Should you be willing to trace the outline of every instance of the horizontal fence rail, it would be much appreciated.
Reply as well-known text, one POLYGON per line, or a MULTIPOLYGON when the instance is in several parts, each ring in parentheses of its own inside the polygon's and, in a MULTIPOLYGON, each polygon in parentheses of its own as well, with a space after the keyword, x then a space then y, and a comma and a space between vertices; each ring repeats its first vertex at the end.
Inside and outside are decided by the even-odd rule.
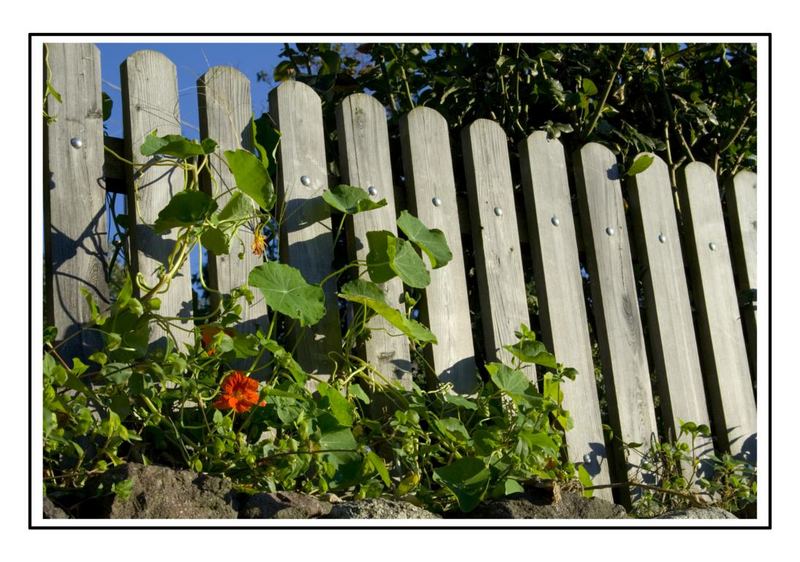
MULTIPOLYGON (((421 318, 439 338, 425 356, 428 377, 468 395, 480 379, 476 350, 482 349, 485 361, 504 360, 521 324, 532 326, 526 284, 534 282, 543 339, 561 363, 578 370, 577 380, 563 384, 565 406, 577 423, 566 435, 568 459, 585 467, 597 485, 623 480, 637 466, 618 443, 636 441, 646 450, 662 435, 677 436, 682 420, 713 425, 716 440, 703 442, 704 453, 730 451, 755 462, 757 437, 755 397, 756 174, 742 171, 726 185, 728 238, 718 182, 711 167, 692 162, 677 173, 680 208, 676 208, 666 164, 656 156, 647 170, 623 179, 615 154, 600 144, 588 143, 573 155, 571 171, 561 142, 536 131, 519 146, 521 194, 515 197, 507 136, 497 123, 481 118, 461 131, 465 185, 457 186, 447 122, 434 109, 419 107, 400 120, 401 153, 392 158, 385 108, 373 97, 359 93, 348 96, 336 112, 342 182, 365 188, 374 200, 386 199, 385 207, 346 218, 348 258, 367 259, 367 231, 384 230, 397 234, 397 217, 406 207, 429 227, 443 230, 455 257, 446 267, 435 270, 420 303, 421 318), (393 162, 402 162, 405 186, 395 186, 393 162), (615 438, 604 437, 602 403, 615 438), (529 247, 532 267, 526 268, 522 253, 529 247), (664 426, 658 431, 656 396, 664 426), (471 243, 472 263, 465 256, 471 243)), ((175 238, 151 229, 158 213, 185 184, 182 175, 139 153, 144 138, 157 128, 159 135, 181 132, 175 66, 155 50, 132 53, 121 67, 125 139, 103 138, 99 52, 93 45, 48 45, 51 82, 65 102, 49 101, 45 140, 46 313, 62 339, 71 337, 92 319, 80 289, 87 289, 99 303, 110 303, 105 194, 126 192, 131 224, 131 267, 152 287, 175 245, 175 238), (112 155, 120 153, 136 164, 150 164, 136 173, 112 155)), ((321 196, 330 186, 320 97, 305 84, 288 80, 269 94, 270 115, 281 132, 276 190, 281 211, 280 260, 299 269, 310 283, 320 283, 335 270, 334 221, 321 196)), ((213 67, 197 81, 201 135, 219 142, 201 188, 216 197, 236 184, 222 160, 225 150, 253 150, 250 80, 230 67, 213 67)), ((343 339, 334 281, 324 284, 327 316, 294 345, 302 368, 323 377, 333 373, 343 339)), ((362 356, 383 376, 409 386, 414 366, 408 340, 378 316, 362 356)), ((260 224, 237 233, 244 251, 209 257, 209 288, 224 293, 247 282, 248 272, 263 260, 248 250, 260 224)), ((188 262, 161 297, 161 313, 177 320, 172 334, 180 344, 194 345, 191 277, 188 262)), ((259 295, 243 311, 242 330, 251 333, 270 324, 267 307, 259 295)), ((403 311, 405 288, 397 277, 383 284, 388 304, 403 311)), ((93 342, 76 338, 71 349, 77 357, 90 354, 93 342)), ((536 384, 537 372, 530 366, 524 374, 536 384)), ((167 332, 155 333, 153 345, 167 332)), ((597 495, 612 497, 606 487, 597 495)))

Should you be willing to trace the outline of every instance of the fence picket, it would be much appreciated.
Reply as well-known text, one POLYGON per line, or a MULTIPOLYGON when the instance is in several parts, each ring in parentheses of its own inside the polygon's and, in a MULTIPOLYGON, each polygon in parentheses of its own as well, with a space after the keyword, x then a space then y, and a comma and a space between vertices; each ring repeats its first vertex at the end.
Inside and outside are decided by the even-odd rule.
POLYGON ((744 297, 745 304, 740 307, 748 352, 748 357, 751 373, 756 374, 757 328, 756 315, 757 259, 757 174, 746 170, 738 173, 727 185, 728 214, 731 234, 731 256, 733 263, 737 292, 744 297))
MULTIPOLYGON (((355 215, 350 223, 348 237, 351 256, 365 261, 368 251, 366 232, 370 231, 385 230, 396 234, 396 214, 385 108, 376 100, 365 94, 354 94, 347 97, 337 110, 337 125, 339 140, 342 180, 346 183, 369 190, 375 200, 386 199, 387 203, 384 207, 355 215)), ((411 364, 408 338, 402 335, 381 317, 376 317, 367 325, 374 331, 366 344, 366 359, 384 376, 395 379, 407 386, 411 381, 411 364)), ((403 311, 403 285, 399 278, 395 278, 382 285, 388 304, 403 311)))
MULTIPOLYGON (((211 138, 218 142, 217 149, 210 156, 210 173, 203 177, 203 190, 218 198, 217 203, 221 209, 229 200, 236 181, 225 163, 223 154, 227 150, 252 149, 251 132, 252 104, 250 94, 250 82, 239 70, 225 66, 214 66, 198 79, 198 99, 201 138, 211 138)), ((217 256, 208 250, 208 267, 211 286, 223 293, 229 293, 233 288, 246 284, 249 272, 264 259, 255 255, 250 248, 256 225, 252 224, 241 227, 231 243, 230 254, 217 256)), ((255 291, 253 305, 243 304, 242 321, 238 328, 245 333, 253 333, 259 327, 265 329, 268 321, 266 304, 259 292, 255 291)))
MULTIPOLYGON (((558 140, 549 140, 545 132, 535 132, 520 144, 522 184, 534 263, 534 271, 543 339, 560 363, 578 370, 576 380, 562 384, 565 408, 572 413, 576 427, 566 433, 569 460, 583 464, 597 485, 608 484, 610 480, 590 342, 567 172, 563 146, 558 140)), ((597 489, 596 496, 611 500, 611 489, 597 489)))
MULTIPOLYGON (((47 320, 58 328, 58 340, 62 341, 78 333, 82 325, 91 319, 90 309, 79 289, 86 289, 100 305, 108 304, 109 295, 106 274, 107 225, 103 179, 104 150, 99 49, 91 44, 46 44, 51 86, 62 95, 61 103, 52 96, 47 97, 47 113, 54 119, 45 126, 45 172, 44 181, 46 277, 45 301, 47 320)), ((67 341, 61 351, 64 357, 78 356, 85 359, 99 343, 93 331, 85 331, 67 341)))
MULTIPOLYGON (((281 234, 281 260, 297 268, 310 283, 318 283, 331 273, 334 254, 330 209, 320 196, 328 186, 321 101, 311 87, 296 81, 285 81, 270 93, 270 111, 281 133, 278 155, 280 163, 277 185, 280 205, 285 209, 281 234)), ((325 376, 333 373, 334 365, 328 354, 340 350, 341 339, 335 282, 332 278, 325 284, 326 315, 317 325, 308 328, 304 341, 296 342, 297 361, 309 372, 325 376)))
POLYGON ((452 383, 455 392, 468 393, 474 390, 477 380, 470 320, 466 278, 454 178, 447 123, 439 113, 429 108, 418 107, 402 118, 400 125, 404 168, 409 195, 408 200, 410 209, 428 228, 439 229, 444 233, 453 255, 452 261, 444 267, 431 271, 431 283, 425 290, 425 298, 421 304, 422 321, 429 326, 438 339, 438 344, 430 347, 429 361, 439 381, 452 383))
MULTIPOLYGON (((584 239, 588 257, 593 309, 609 406, 609 418, 616 435, 625 441, 642 443, 644 451, 648 450, 652 438, 658 436, 646 353, 632 264, 617 163, 610 150, 596 143, 589 143, 575 154, 575 175, 584 239)), ((638 459, 624 459, 628 464, 638 459)), ((616 459, 618 466, 623 459, 616 459)))
MULTIPOLYGON (((480 118, 462 132, 462 143, 470 209, 470 221, 476 257, 476 266, 486 354, 489 360, 511 361, 512 355, 502 347, 516 342, 515 331, 523 324, 530 325, 526 294, 506 134, 498 123, 480 118)), ((535 368, 531 364, 523 369, 529 379, 535 381, 535 368)))
POLYGON ((720 446, 746 458, 752 462, 756 460, 757 430, 756 411, 733 275, 715 172, 705 164, 694 162, 683 168, 678 175, 679 195, 689 237, 688 253, 692 264, 691 271, 699 322, 701 359, 706 377, 706 387, 711 401, 711 415, 720 446))
MULTIPOLYGON (((176 71, 174 64, 165 56, 157 51, 141 50, 130 55, 121 66, 122 82, 123 120, 127 156, 136 164, 145 164, 149 159, 141 154, 140 148, 146 136, 155 129, 160 136, 168 134, 181 134, 176 71)), ((175 231, 160 235, 155 233, 151 226, 172 197, 184 189, 183 172, 177 168, 154 165, 133 176, 129 185, 128 206, 132 229, 131 234, 132 275, 141 273, 148 285, 155 285, 157 269, 165 265, 175 245, 176 235, 175 231)), ((178 344, 191 341, 191 333, 185 330, 192 328, 192 293, 189 260, 186 260, 166 292, 159 295, 161 302, 159 313, 167 317, 179 317, 180 329, 171 329, 178 344)), ((156 342, 165 335, 163 327, 154 326, 150 340, 156 342)))
MULTIPOLYGON (((680 430, 680 420, 704 424, 709 423, 693 321, 668 168, 658 156, 652 155, 654 159, 648 169, 630 178, 629 191, 639 256, 646 270, 644 281, 650 342, 658 384, 662 415, 668 428, 677 436, 680 430)), ((711 440, 700 440, 696 444, 705 454, 713 451, 711 440)))

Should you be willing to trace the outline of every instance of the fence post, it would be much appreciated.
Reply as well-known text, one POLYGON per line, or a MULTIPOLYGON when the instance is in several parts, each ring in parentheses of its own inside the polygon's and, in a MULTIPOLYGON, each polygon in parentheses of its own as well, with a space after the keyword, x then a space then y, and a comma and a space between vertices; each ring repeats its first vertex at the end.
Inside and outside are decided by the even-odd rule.
MULTIPOLYGON (((201 137, 214 139, 218 144, 217 149, 210 156, 209 173, 202 176, 202 189, 212 196, 218 196, 217 203, 221 209, 228 203, 236 182, 225 162, 223 154, 227 150, 252 149, 251 134, 252 107, 249 80, 240 72, 232 67, 216 66, 208 70, 197 82, 200 130, 201 137)), ((229 254, 217 256, 208 250, 209 283, 222 293, 228 293, 236 287, 247 284, 248 273, 263 261, 263 257, 255 255, 250 249, 257 224, 242 226, 232 240, 229 254)), ((267 324, 267 308, 262 295, 258 291, 254 291, 255 302, 251 305, 244 304, 240 329, 243 333, 253 333, 260 327, 265 329, 267 324)), ((216 304, 218 296, 212 293, 212 302, 216 304)))
MULTIPOLYGON (((319 283, 332 272, 334 252, 330 209, 320 195, 328 187, 322 110, 319 96, 307 85, 291 80, 282 83, 270 92, 270 111, 281 133, 278 155, 280 162, 277 185, 278 203, 284 211, 280 235, 281 249, 281 261, 299 269, 309 283, 319 283)), ((328 354, 340 351, 341 339, 335 280, 331 279, 324 285, 326 314, 319 323, 306 329, 305 341, 295 341, 298 361, 306 371, 324 376, 333 375, 334 363, 328 354)))
MULTIPOLYGON (((497 122, 479 118, 461 133, 470 209, 470 220, 476 257, 476 265, 486 354, 488 359, 510 362, 513 356, 502 346, 514 344, 517 340, 514 333, 523 324, 529 325, 530 321, 528 310, 516 212, 506 134, 497 122)), ((526 376, 535 383, 536 371, 532 364, 522 368, 526 376)))
POLYGON ((84 359, 101 343, 93 331, 81 331, 82 325, 91 320, 90 309, 79 289, 86 289, 100 306, 110 304, 106 273, 107 227, 103 170, 104 154, 100 64, 100 53, 96 46, 89 44, 45 44, 50 84, 61 96, 61 102, 52 95, 47 96, 46 110, 52 120, 45 125, 44 190, 45 222, 45 313, 48 321, 58 329, 58 342, 70 338, 59 351, 65 358, 78 357, 84 359))
MULTIPOLYGON (((519 146, 522 175, 522 184, 534 265, 534 271, 543 339, 561 364, 578 370, 576 380, 563 383, 564 407, 573 414, 575 427, 566 433, 569 459, 573 462, 583 464, 596 485, 609 484, 610 479, 590 342, 566 164, 563 147, 558 140, 548 139, 546 133, 540 131, 532 134, 519 146)), ((610 489, 598 489, 594 495, 610 500, 612 496, 610 489)))
POLYGON ((699 322, 701 359, 711 404, 711 415, 720 447, 755 464, 757 456, 757 429, 756 410, 733 275, 722 212, 716 175, 709 166, 695 161, 679 171, 678 184, 682 210, 685 214, 684 225, 688 232, 688 252, 692 266, 691 271, 699 322))
MULTIPOLYGON (((661 412, 667 428, 671 429, 675 438, 680 434, 680 420, 709 425, 709 420, 697 347, 672 190, 667 166, 658 156, 652 155, 654 159, 649 167, 629 180, 629 190, 638 254, 645 271, 644 280, 650 343, 658 382, 661 412)), ((701 438, 695 443, 703 455, 713 453, 712 441, 701 438)), ((690 436, 685 436, 685 442, 690 445, 690 436)))
MULTIPOLYGON (((181 134, 176 68, 164 54, 150 50, 141 50, 130 55, 121 66, 124 137, 128 159, 137 164, 143 164, 151 160, 141 154, 140 148, 146 136, 156 129, 160 137, 167 134, 181 134)), ((134 169, 129 184, 128 209, 131 225, 131 262, 132 276, 141 273, 148 284, 154 284, 157 270, 166 264, 175 244, 177 234, 173 231, 159 236, 151 227, 160 212, 173 196, 184 189, 183 172, 171 167, 154 165, 139 173, 134 169)), ((170 333, 179 344, 191 342, 192 293, 189 260, 187 259, 165 293, 159 295, 161 302, 159 313, 166 317, 178 317, 180 325, 170 333)), ((167 335, 161 326, 154 326, 151 335, 151 342, 156 342, 167 335)))
MULTIPOLYGON (((429 108, 418 107, 403 117, 400 126, 406 184, 409 192, 408 200, 410 209, 428 228, 442 230, 454 257, 445 267, 431 271, 431 283, 425 290, 425 295, 420 308, 423 323, 427 324, 438 339, 437 345, 426 348, 429 353, 428 360, 439 382, 452 383, 455 392, 468 393, 474 391, 477 381, 464 260, 447 123, 439 113, 429 108)), ((429 266, 427 255, 423 257, 429 266)))
POLYGON ((726 195, 728 206, 728 217, 730 225, 733 267, 737 290, 740 297, 740 307, 748 352, 748 357, 751 373, 754 379, 756 373, 757 341, 756 302, 757 275, 757 174, 746 170, 740 172, 727 183, 726 195))
MULTIPOLYGON (((589 143, 575 154, 575 177, 584 238, 588 257, 593 309, 602 363, 611 424, 617 437, 628 443, 637 442, 642 444, 642 452, 649 451, 651 440, 658 437, 645 345, 639 311, 639 305, 632 264, 617 161, 609 149, 595 143, 589 143)), ((635 469, 631 459, 616 458, 618 469, 622 470, 617 477, 631 476, 635 469)), ((628 501, 630 494, 628 489, 623 489, 623 497, 628 501)), ((620 451, 615 448, 618 458, 620 451)))
MULTIPOLYGON (((375 200, 386 199, 387 206, 352 216, 349 232, 350 252, 357 260, 366 260, 368 249, 366 233, 370 231, 384 230, 397 234, 395 205, 385 108, 375 99, 365 94, 354 94, 347 97, 337 110, 337 124, 342 178, 344 182, 367 189, 375 200)), ((368 326, 372 331, 371 337, 366 343, 366 359, 384 376, 395 379, 407 386, 411 384, 411 365, 408 339, 381 317, 374 317, 368 326)), ((399 310, 403 310, 403 283, 396 277, 381 285, 388 303, 399 310)))

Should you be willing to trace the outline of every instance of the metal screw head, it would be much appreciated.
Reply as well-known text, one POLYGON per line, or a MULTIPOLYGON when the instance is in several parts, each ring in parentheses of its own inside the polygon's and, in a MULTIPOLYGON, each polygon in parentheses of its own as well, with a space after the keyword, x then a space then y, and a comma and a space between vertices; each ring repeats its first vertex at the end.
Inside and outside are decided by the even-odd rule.
POLYGON ((589 454, 585 454, 583 457, 583 462, 587 464, 590 464, 591 462, 591 457, 589 454))
POLYGON ((560 224, 560 221, 558 217, 557 216, 553 216, 551 219, 551 221, 552 225, 557 226, 561 225, 560 224))
POLYGON ((442 205, 442 200, 438 197, 433 197, 432 202, 433 205, 437 207, 438 207, 442 205))
POLYGON ((305 175, 301 176, 300 180, 303 185, 308 187, 309 186, 311 185, 311 179, 309 176, 305 175))
POLYGON ((367 192, 368 190, 369 195, 374 197, 375 196, 377 195, 378 191, 374 186, 369 186, 367 192))
POLYGON ((503 215, 503 211, 502 208, 498 207, 495 207, 494 210, 494 214, 499 217, 503 215))
POLYGON ((70 139, 70 143, 72 147, 78 149, 82 148, 83 144, 83 142, 81 138, 75 137, 70 139))
POLYGON ((606 235, 613 236, 615 233, 615 229, 612 227, 607 227, 604 231, 608 234, 606 235))
POLYGON ((661 232, 658 236, 658 238, 659 242, 664 243, 666 242, 666 235, 665 235, 662 233, 661 232))
POLYGON ((717 247, 716 243, 712 242, 708 244, 711 251, 715 251, 717 248, 717 247))

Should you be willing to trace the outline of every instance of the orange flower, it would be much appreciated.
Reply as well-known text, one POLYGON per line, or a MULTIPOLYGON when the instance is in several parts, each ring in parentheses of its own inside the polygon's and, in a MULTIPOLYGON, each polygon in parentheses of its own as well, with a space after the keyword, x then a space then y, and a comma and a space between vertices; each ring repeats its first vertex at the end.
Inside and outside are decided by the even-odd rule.
POLYGON ((215 355, 216 351, 212 346, 213 339, 216 334, 223 331, 230 337, 234 337, 235 331, 231 329, 223 329, 217 326, 211 325, 205 325, 200 328, 202 346, 206 351, 209 356, 215 355))
POLYGON ((214 401, 213 406, 219 409, 234 409, 239 413, 246 412, 256 405, 263 406, 267 403, 264 401, 259 402, 258 382, 239 371, 234 371, 226 376, 221 385, 222 390, 222 394, 214 401))
POLYGON ((261 232, 255 232, 253 241, 251 245, 252 253, 257 256, 262 256, 265 250, 266 243, 266 239, 261 232))

